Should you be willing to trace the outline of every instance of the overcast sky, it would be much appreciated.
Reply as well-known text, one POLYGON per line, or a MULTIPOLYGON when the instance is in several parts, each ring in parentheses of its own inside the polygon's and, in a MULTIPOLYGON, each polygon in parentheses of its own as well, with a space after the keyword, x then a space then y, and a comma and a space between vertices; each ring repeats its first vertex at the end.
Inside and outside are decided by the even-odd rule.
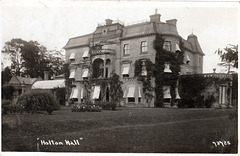
POLYGON ((31 40, 36 40, 45 46, 50 50, 54 49, 61 50, 67 42, 69 38, 86 34, 91 33, 94 31, 98 23, 104 23, 107 18, 124 21, 125 25, 142 21, 149 20, 149 16, 155 13, 156 8, 161 16, 161 21, 164 22, 169 19, 177 19, 177 28, 180 35, 185 39, 192 33, 197 36, 202 49, 205 54, 204 59, 204 73, 208 73, 213 71, 213 68, 217 68, 217 72, 221 72, 217 65, 220 60, 218 55, 213 53, 219 48, 223 48, 229 44, 238 44, 239 2, 190 2, 177 2, 167 3, 152 1, 140 1, 136 2, 122 1, 84 1, 70 0, 66 1, 44 0, 33 0, 29 1, 19 0, 2 0, 0 2, 1 10, 0 8, 1 43, 1 48, 5 42, 9 41, 13 38, 21 38, 28 41, 31 40))

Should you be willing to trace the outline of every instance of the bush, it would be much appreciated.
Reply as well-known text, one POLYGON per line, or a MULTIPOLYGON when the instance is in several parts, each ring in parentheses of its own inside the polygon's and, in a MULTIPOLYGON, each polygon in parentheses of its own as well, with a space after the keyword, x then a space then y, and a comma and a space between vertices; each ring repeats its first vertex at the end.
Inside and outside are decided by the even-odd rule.
POLYGON ((115 110, 116 108, 116 102, 104 102, 100 104, 100 107, 102 107, 102 109, 107 110, 115 110))
POLYGON ((60 109, 60 105, 59 104, 55 98, 50 92, 46 91, 41 91, 33 90, 30 92, 28 92, 22 95, 18 98, 16 103, 18 108, 20 106, 23 110, 29 113, 35 113, 39 111, 45 111, 51 114, 53 110, 60 109))
POLYGON ((2 100, 2 114, 7 114, 8 113, 11 102, 8 100, 2 100))
POLYGON ((71 108, 72 112, 86 112, 84 111, 93 112, 101 112, 102 108, 100 106, 92 104, 93 105, 89 105, 81 104, 83 105, 79 104, 75 104, 74 106, 73 104, 72 110, 71 108))

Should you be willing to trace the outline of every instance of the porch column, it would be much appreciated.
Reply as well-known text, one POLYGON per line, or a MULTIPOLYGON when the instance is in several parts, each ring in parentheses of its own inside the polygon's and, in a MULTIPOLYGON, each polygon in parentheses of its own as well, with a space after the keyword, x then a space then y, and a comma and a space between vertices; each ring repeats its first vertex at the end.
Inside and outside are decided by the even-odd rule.
POLYGON ((106 74, 106 58, 104 56, 104 69, 103 78, 105 78, 106 74))

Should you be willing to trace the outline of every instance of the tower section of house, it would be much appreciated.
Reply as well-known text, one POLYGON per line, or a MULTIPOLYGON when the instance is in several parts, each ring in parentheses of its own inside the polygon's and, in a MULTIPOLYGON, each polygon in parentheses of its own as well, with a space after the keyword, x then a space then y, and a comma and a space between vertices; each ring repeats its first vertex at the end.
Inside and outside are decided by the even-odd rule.
MULTIPOLYGON (((150 16, 150 21, 126 26, 120 21, 114 21, 110 19, 107 19, 104 24, 98 25, 93 33, 77 37, 70 38, 68 42, 64 48, 66 52, 66 62, 70 64, 69 68, 70 74, 69 79, 72 79, 72 92, 69 97, 79 103, 89 101, 97 101, 106 102, 111 101, 111 97, 109 95, 110 86, 108 84, 103 91, 100 84, 95 83, 91 84, 91 88, 86 88, 86 83, 88 79, 97 79, 102 81, 106 81, 111 78, 113 73, 117 74, 122 82, 123 98, 122 103, 126 106, 149 107, 154 107, 154 98, 149 101, 145 98, 143 90, 143 83, 139 81, 135 73, 135 62, 141 59, 143 68, 142 70, 141 76, 146 76, 148 72, 145 67, 145 61, 151 61, 154 65, 155 61, 156 52, 154 48, 154 42, 157 34, 161 34, 164 40, 163 48, 174 53, 177 51, 184 51, 184 63, 181 67, 181 75, 188 74, 202 73, 202 63, 204 54, 203 53, 195 35, 190 35, 186 41, 178 34, 177 27, 177 19, 172 19, 165 22, 160 21, 161 15, 156 13, 156 14, 150 16)), ((154 88, 155 84, 154 77, 151 75, 151 84, 154 88)), ((171 72, 168 66, 166 66, 165 72, 171 72)), ((153 90, 152 95, 156 96, 153 90)))

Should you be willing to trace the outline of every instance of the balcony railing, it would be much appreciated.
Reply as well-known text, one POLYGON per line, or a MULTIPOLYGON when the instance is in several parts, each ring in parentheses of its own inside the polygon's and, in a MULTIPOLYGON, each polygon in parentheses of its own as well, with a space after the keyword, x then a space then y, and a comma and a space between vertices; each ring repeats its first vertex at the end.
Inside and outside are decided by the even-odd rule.
POLYGON ((91 55, 97 55, 110 54, 114 55, 115 54, 115 50, 111 49, 100 49, 98 50, 92 50, 91 55))

